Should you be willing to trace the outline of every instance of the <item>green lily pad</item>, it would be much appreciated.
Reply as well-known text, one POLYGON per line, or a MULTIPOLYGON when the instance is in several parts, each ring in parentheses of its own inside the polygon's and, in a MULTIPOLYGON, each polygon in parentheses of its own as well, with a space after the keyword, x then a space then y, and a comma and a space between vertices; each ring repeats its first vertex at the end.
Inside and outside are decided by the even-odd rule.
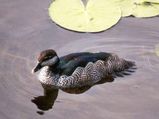
POLYGON ((145 0, 133 0, 135 4, 140 4, 145 2, 145 0))
POLYGON ((133 16, 138 17, 151 17, 159 15, 159 4, 146 2, 142 2, 144 3, 137 4, 136 7, 133 12, 133 16))
POLYGON ((71 30, 82 32, 98 32, 103 31, 111 27, 117 23, 120 20, 121 16, 121 12, 120 7, 115 4, 111 4, 114 3, 108 0, 90 0, 88 1, 86 6, 84 6, 83 2, 80 0, 56 0, 50 5, 49 10, 49 14, 51 18, 54 22, 60 26, 65 28, 71 30))
POLYGON ((155 3, 159 3, 159 0, 133 0, 134 2, 138 4, 146 2, 155 3))
POLYGON ((145 2, 158 3, 159 3, 159 0, 145 0, 145 2))
POLYGON ((117 4, 120 6, 122 13, 122 17, 124 17, 132 15, 134 8, 135 10, 136 5, 134 4, 134 0, 116 0, 114 1, 118 3, 117 4))
POLYGON ((155 52, 158 57, 159 55, 159 44, 157 44, 155 48, 155 52))

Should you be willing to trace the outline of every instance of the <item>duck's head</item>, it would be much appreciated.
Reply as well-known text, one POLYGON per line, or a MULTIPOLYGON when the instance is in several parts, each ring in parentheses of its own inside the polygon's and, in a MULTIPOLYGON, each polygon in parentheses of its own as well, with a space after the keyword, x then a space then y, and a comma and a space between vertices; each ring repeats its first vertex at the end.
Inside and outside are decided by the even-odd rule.
POLYGON ((33 67, 32 73, 34 73, 41 69, 42 67, 47 66, 53 67, 57 65, 59 62, 59 58, 54 50, 50 49, 42 51, 38 57, 38 62, 36 66, 35 67, 34 69, 33 67))

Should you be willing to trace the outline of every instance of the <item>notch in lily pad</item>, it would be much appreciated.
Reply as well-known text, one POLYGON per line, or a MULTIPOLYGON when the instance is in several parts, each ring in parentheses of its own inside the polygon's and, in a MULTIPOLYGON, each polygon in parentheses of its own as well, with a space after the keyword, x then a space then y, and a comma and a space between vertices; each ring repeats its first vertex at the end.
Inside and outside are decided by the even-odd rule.
POLYGON ((100 32, 105 30, 108 29, 113 26, 120 20, 121 16, 121 11, 120 7, 116 4, 112 4, 114 3, 110 0, 89 0, 85 6, 81 0, 56 0, 52 2, 49 8, 49 15, 54 22, 60 26, 67 29, 80 32, 100 32))

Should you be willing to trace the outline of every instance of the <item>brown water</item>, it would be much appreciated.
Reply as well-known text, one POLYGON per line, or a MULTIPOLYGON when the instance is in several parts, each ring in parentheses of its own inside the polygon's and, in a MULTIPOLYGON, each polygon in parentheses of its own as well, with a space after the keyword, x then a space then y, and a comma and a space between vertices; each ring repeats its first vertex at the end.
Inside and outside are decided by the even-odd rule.
POLYGON ((47 8, 51 1, 47 0, 33 0, 29 1, 23 0, 0 0, 0 82, 0 119, 65 119, 119 119, 158 119, 159 115, 159 57, 157 57, 154 50, 156 45, 159 43, 159 17, 146 19, 125 18, 121 20, 119 24, 107 31, 100 33, 93 34, 87 33, 78 33, 65 30, 52 23, 47 14, 47 8), (117 53, 119 56, 136 62, 138 69, 132 75, 121 78, 117 78, 112 82, 94 86, 88 90, 81 94, 70 94, 60 90, 52 92, 43 96, 43 89, 35 76, 31 74, 31 70, 36 61, 36 56, 40 51, 49 48, 54 48, 60 56, 74 52, 85 51, 96 52, 101 51, 117 53), (39 107, 46 111, 42 112, 34 103, 38 104, 39 100, 41 105, 43 102, 45 107, 39 107))

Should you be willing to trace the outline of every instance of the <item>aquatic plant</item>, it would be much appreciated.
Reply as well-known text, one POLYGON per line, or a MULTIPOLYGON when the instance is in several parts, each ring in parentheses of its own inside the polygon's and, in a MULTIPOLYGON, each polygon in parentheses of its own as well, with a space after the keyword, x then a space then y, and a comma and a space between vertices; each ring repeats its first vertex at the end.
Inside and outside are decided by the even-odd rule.
POLYGON ((52 20, 58 25, 66 29, 67 29, 80 32, 98 32, 106 30, 118 23, 119 20, 123 17, 131 16, 143 18, 144 17, 152 17, 158 15, 159 15, 159 0, 88 0, 87 4, 85 6, 84 3, 80 0, 54 0, 51 4, 49 8, 49 15, 52 20))

